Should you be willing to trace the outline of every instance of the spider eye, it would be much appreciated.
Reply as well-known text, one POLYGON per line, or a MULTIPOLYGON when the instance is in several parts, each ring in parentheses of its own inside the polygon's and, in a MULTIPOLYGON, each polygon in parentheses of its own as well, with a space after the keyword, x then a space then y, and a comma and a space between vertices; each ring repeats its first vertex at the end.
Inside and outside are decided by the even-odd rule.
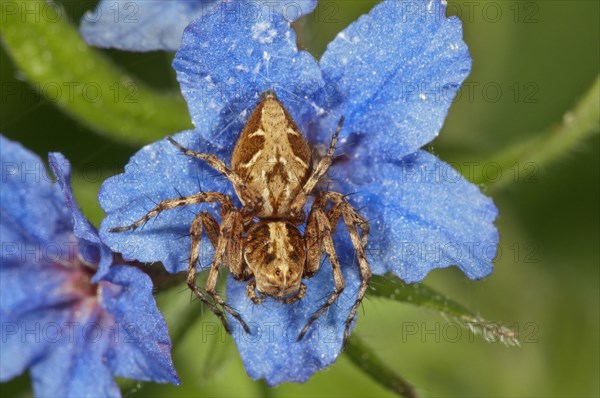
POLYGON ((278 268, 276 271, 276 275, 279 276, 280 276, 281 272, 278 268))

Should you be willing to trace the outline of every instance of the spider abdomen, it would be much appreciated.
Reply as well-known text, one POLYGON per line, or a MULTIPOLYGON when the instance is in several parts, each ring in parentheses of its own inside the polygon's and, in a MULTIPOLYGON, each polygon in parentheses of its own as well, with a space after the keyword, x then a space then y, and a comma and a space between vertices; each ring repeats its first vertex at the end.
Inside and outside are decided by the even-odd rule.
POLYGON ((289 214, 291 204, 309 177, 311 170, 311 154, 308 144, 292 118, 273 92, 266 92, 249 119, 236 144, 232 158, 232 167, 235 173, 263 198, 262 208, 256 216, 260 218, 286 218, 289 214))

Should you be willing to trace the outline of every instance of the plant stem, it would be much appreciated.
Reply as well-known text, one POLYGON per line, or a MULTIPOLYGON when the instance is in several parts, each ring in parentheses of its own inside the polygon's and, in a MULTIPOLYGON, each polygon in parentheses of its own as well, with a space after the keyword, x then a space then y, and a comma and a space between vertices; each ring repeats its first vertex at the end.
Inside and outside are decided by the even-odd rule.
POLYGON ((373 353, 369 347, 354 333, 350 337, 346 348, 345 353, 353 363, 366 373, 373 379, 381 385, 393 391, 402 397, 411 398, 416 398, 417 394, 411 384, 398 375, 373 353))
MULTIPOLYGON (((517 165, 533 165, 537 168, 563 156, 578 144, 590 136, 599 132, 600 110, 600 76, 598 76, 585 94, 578 102, 573 109, 564 114, 561 123, 530 139, 505 150, 491 157, 486 163, 494 163, 500 166, 500 170, 506 170, 517 165)), ((503 173, 502 177, 490 184, 488 189, 493 190, 501 189, 514 179, 512 173, 503 173)), ((477 174, 474 179, 473 183, 482 184, 488 183, 483 175, 477 174)))
POLYGON ((501 342, 508 346, 519 346, 518 334, 513 330, 504 326, 497 322, 491 322, 479 316, 464 306, 422 283, 418 284, 407 284, 393 275, 389 274, 384 276, 374 276, 371 282, 370 296, 384 298, 425 308, 439 312, 447 318, 455 319, 468 328, 475 334, 481 334, 487 342, 501 342))

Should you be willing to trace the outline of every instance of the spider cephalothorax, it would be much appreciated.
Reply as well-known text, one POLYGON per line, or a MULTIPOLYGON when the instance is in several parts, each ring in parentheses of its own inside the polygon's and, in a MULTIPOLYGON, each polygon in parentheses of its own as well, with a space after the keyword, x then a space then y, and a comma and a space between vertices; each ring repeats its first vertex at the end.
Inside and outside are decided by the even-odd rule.
POLYGON ((162 211, 195 203, 216 202, 221 205, 221 225, 207 212, 200 212, 191 224, 191 253, 189 261, 187 283, 196 296, 207 304, 230 331, 228 322, 219 306, 236 318, 248 333, 249 328, 238 312, 228 305, 216 290, 219 265, 226 265, 235 279, 248 282, 247 289, 248 297, 258 305, 268 296, 290 304, 303 298, 307 289, 301 279, 310 278, 318 271, 323 253, 328 255, 333 271, 335 290, 329 298, 311 317, 298 336, 300 340, 310 327, 339 296, 345 287, 340 265, 334 247, 332 236, 340 218, 344 220, 357 256, 362 279, 357 298, 347 318, 344 339, 348 337, 350 325, 365 294, 371 274, 365 253, 369 226, 342 194, 334 192, 318 192, 309 213, 303 236, 297 227, 305 222, 304 207, 308 197, 331 165, 343 118, 333 136, 328 152, 318 163, 313 164, 309 146, 293 119, 273 91, 266 91, 250 117, 237 142, 232 155, 231 168, 213 155, 190 151, 169 137, 170 142, 186 154, 204 161, 229 179, 243 205, 242 209, 237 209, 227 195, 215 192, 204 192, 180 198, 164 200, 142 218, 129 226, 113 228, 112 232, 134 230, 162 211), (206 285, 206 293, 202 292, 194 282, 202 232, 206 231, 215 249, 215 254, 206 285), (206 294, 215 300, 210 302, 206 294))

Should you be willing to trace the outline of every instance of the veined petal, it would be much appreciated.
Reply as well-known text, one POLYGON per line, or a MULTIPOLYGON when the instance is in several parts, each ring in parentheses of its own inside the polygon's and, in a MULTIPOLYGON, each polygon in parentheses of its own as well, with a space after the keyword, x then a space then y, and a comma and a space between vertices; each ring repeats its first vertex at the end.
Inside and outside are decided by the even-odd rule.
MULTIPOLYGON (((419 151, 398 161, 374 163, 366 167, 355 164, 350 171, 343 168, 338 169, 340 180, 349 181, 356 173, 368 176, 359 185, 347 184, 345 190, 358 192, 350 198, 353 205, 364 210, 360 211, 370 222, 371 229, 368 248, 372 270, 377 274, 392 272, 408 283, 421 281, 431 270, 456 265, 471 279, 481 279, 492 272, 492 261, 495 257, 499 238, 497 230, 493 223, 498 213, 493 201, 481 193, 478 187, 467 181, 452 167, 425 151, 419 151)), ((347 245, 344 251, 353 249, 347 245)))
POLYGON ((62 288, 72 276, 72 270, 55 264, 48 263, 43 260, 39 262, 32 261, 35 255, 39 257, 45 256, 42 251, 33 250, 24 252, 29 254, 25 257, 32 263, 24 262, 16 263, 10 266, 4 263, 0 268, 0 312, 4 315, 14 318, 33 310, 61 305, 79 298, 78 292, 74 290, 66 290, 62 288))
MULTIPOLYGON (((181 43, 181 38, 185 27, 194 20, 204 15, 218 4, 218 0, 101 0, 95 11, 87 13, 82 19, 80 29, 84 38, 89 44, 100 47, 114 48, 133 51, 146 51, 159 50, 176 51, 181 43)), ((269 10, 280 12, 287 20, 294 20, 313 11, 318 0, 276 0, 264 2, 269 10)))
POLYGON ((179 380, 171 359, 171 342, 168 334, 166 322, 157 307, 152 292, 152 282, 148 276, 139 269, 129 266, 114 266, 101 284, 101 306, 114 318, 113 337, 108 355, 112 370, 115 375, 134 379, 179 384, 179 380))
POLYGON ((119 267, 111 272, 97 285, 90 282, 91 270, 82 263, 82 257, 95 269, 98 262, 106 258, 107 270, 113 255, 100 241, 97 232, 84 216, 74 200, 70 184, 71 170, 69 162, 59 153, 50 154, 49 161, 59 183, 54 184, 49 180, 42 180, 40 174, 46 170, 40 160, 19 145, 0 137, 2 145, 2 160, 5 180, 2 187, 2 260, 0 264, 0 317, 2 329, 0 380, 5 381, 16 376, 29 367, 36 395, 69 397, 92 396, 120 396, 120 392, 114 380, 113 373, 137 376, 145 380, 178 381, 170 359, 169 341, 164 320, 158 311, 151 294, 152 289, 150 279, 138 269, 119 267), (133 332, 127 327, 135 322, 144 328, 136 335, 139 351, 132 350, 125 340, 122 344, 123 351, 118 354, 109 351, 121 331, 131 337, 133 332), (52 223, 47 236, 39 235, 35 225, 22 210, 27 210, 30 203, 35 213, 35 205, 46 211, 38 222, 52 223), (115 357, 126 355, 131 366, 127 367, 124 360, 113 362, 115 357), (95 249, 95 258, 86 257, 85 247, 95 249), (152 357, 152 363, 144 368, 144 358, 152 357), (99 305, 97 293, 102 293, 104 307, 99 305), (32 181, 27 181, 28 173, 34 173, 32 181), (5 206, 5 199, 11 199, 15 202, 5 206), (12 241, 5 241, 4 231, 12 241), (144 374, 144 369, 154 372, 144 374))
POLYGON ((110 341, 107 320, 95 301, 90 300, 81 304, 75 316, 63 330, 60 340, 54 342, 44 357, 34 364, 31 368, 31 376, 36 396, 67 397, 120 397, 120 392, 111 372, 106 356, 107 351, 110 341))
MULTIPOLYGON (((103 184, 99 194, 100 204, 107 214, 101 225, 100 232, 101 239, 114 251, 122 253, 125 259, 146 262, 161 261, 169 272, 177 272, 187 269, 191 242, 189 230, 193 220, 201 210, 209 211, 218 218, 218 207, 214 204, 205 204, 186 206, 162 212, 136 231, 110 232, 111 228, 129 225, 141 218, 161 201, 199 193, 205 191, 233 192, 228 181, 204 162, 181 153, 174 145, 165 139, 143 148, 134 155, 126 166, 124 173, 107 179, 103 184)), ((172 136, 175 140, 185 147, 196 151, 215 154, 227 163, 229 155, 211 142, 204 140, 198 131, 188 131, 172 136)), ((202 241, 200 261, 203 266, 208 266, 212 258, 213 250, 207 238, 202 241)))
POLYGON ((92 226, 86 217, 82 213, 73 196, 71 184, 71 163, 60 153, 49 153, 49 164, 63 193, 66 207, 70 210, 73 224, 73 229, 75 236, 79 239, 78 253, 88 265, 95 267, 98 266, 98 271, 94 277, 93 282, 97 282, 107 273, 112 261, 112 254, 109 248, 101 242, 96 228, 92 226))
POLYGON ((194 19, 199 17, 209 10, 218 1, 214 0, 143 0, 139 1, 125 0, 102 0, 98 5, 95 11, 86 13, 81 22, 80 31, 86 42, 94 46, 135 51, 142 51, 163 50, 174 51, 179 48, 184 28, 194 19))
POLYGON ((221 4, 214 12, 194 21, 185 30, 181 48, 177 53, 173 64, 195 126, 205 137, 218 145, 231 150, 242 129, 246 119, 257 104, 261 93, 268 89, 274 89, 303 131, 321 110, 310 100, 324 87, 319 65, 310 54, 297 50, 295 34, 287 20, 278 13, 269 12, 268 6, 261 2, 234 2, 221 4))
POLYGON ((242 329, 235 319, 228 318, 234 329, 233 338, 237 346, 248 375, 255 379, 264 378, 268 384, 272 386, 285 382, 304 382, 318 371, 332 364, 340 353, 345 325, 348 314, 355 301, 360 283, 358 268, 354 263, 342 263, 342 269, 346 285, 344 292, 338 299, 311 327, 302 340, 296 341, 298 335, 310 317, 327 300, 334 290, 334 285, 331 266, 325 261, 317 275, 303 282, 308 286, 306 297, 291 305, 279 302, 269 297, 263 304, 255 305, 246 296, 246 282, 239 282, 230 277, 227 282, 227 291, 228 303, 239 312, 251 329, 252 333, 248 334, 242 329))
POLYGON ((11 141, 0 134, 0 160, 2 164, 2 177, 0 193, 0 222, 3 231, 2 243, 8 242, 21 244, 26 242, 44 244, 55 241, 60 236, 71 231, 72 227, 69 214, 64 205, 64 200, 59 190, 52 182, 41 159, 18 143, 11 141))
POLYGON ((54 349, 60 340, 63 332, 62 328, 65 322, 68 322, 70 312, 68 308, 42 308, 26 312, 12 313, 6 313, 3 308, 0 312, 0 320, 2 332, 2 337, 0 353, 0 382, 5 382, 21 374, 30 366, 43 358, 46 352, 54 349))
POLYGON ((326 142, 334 128, 340 115, 344 115, 346 130, 364 137, 361 144, 368 147, 370 154, 380 157, 398 159, 413 152, 437 136, 452 102, 460 86, 469 73, 472 62, 467 47, 462 38, 461 21, 455 17, 445 18, 446 2, 439 0, 389 0, 375 6, 369 14, 363 16, 339 34, 328 47, 320 62, 328 88, 329 95, 324 106, 332 109, 336 117, 327 118, 320 131, 324 136, 318 137, 317 142, 326 142))

